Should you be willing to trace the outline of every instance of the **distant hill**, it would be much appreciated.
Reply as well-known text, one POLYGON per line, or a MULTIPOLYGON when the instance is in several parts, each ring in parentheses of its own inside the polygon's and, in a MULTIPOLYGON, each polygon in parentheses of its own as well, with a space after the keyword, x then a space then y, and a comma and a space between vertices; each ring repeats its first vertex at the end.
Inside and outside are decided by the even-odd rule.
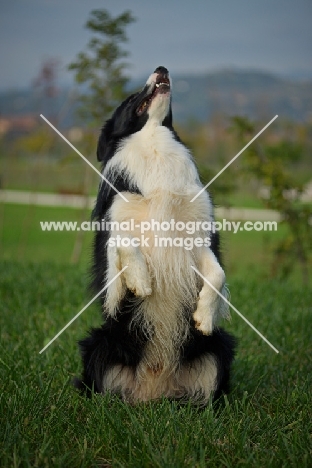
POLYGON ((178 77, 175 81, 174 101, 174 111, 176 119, 185 121, 190 115, 201 121, 209 118, 215 113, 227 116, 238 115, 244 115, 253 118, 271 117, 278 113, 280 118, 298 121, 305 121, 312 120, 312 80, 303 82, 293 81, 263 72, 225 70, 201 76, 193 76, 187 75, 178 77))
MULTIPOLYGON (((225 116, 244 115, 253 118, 268 118, 278 114, 280 118, 302 122, 312 120, 312 80, 301 81, 288 79, 264 72, 243 70, 224 70, 213 73, 198 75, 185 74, 173 76, 173 108, 175 120, 181 123, 185 123, 190 120, 204 121, 216 114, 225 116)), ((72 126, 75 121, 75 112, 76 108, 75 97, 72 88, 63 88, 53 97, 44 98, 30 89, 20 90, 12 90, 0 93, 0 117, 23 115, 38 115, 42 113, 47 116, 58 117, 59 126, 65 128, 72 126)), ((137 80, 131 84, 135 88, 144 83, 145 77, 141 82, 137 80)))

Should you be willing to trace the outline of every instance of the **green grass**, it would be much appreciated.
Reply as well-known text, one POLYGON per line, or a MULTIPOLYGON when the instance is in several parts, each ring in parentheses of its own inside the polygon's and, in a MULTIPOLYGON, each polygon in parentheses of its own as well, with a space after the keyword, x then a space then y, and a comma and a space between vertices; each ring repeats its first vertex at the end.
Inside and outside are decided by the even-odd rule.
POLYGON ((43 262, 38 264, 4 261, 1 265, 0 313, 1 337, 0 365, 1 371, 0 428, 2 443, 0 447, 0 465, 4 467, 160 467, 310 467, 312 454, 311 439, 311 395, 312 373, 311 315, 312 292, 307 289, 300 289, 287 282, 258 282, 250 273, 234 280, 231 285, 232 303, 281 351, 277 356, 235 313, 226 328, 238 337, 239 343, 232 379, 232 392, 215 407, 209 406, 202 412, 190 406, 181 407, 167 400, 131 407, 108 395, 87 400, 77 394, 70 384, 71 378, 82 370, 76 341, 84 336, 88 327, 97 325, 100 320, 98 308, 94 304, 86 311, 40 356, 39 351, 82 307, 88 300, 85 290, 86 270, 84 266, 78 267, 43 262))
MULTIPOLYGON (((53 207, 46 207, 26 205, 0 204, 0 247, 1 257, 6 260, 31 261, 39 262, 44 261, 66 264, 70 262, 77 237, 77 232, 56 231, 54 232, 42 231, 40 225, 40 221, 76 221, 80 223, 81 221, 90 220, 90 210, 84 213, 80 210, 67 208, 53 207)), ((89 260, 92 240, 92 232, 79 232, 83 234, 83 238, 80 262, 85 263, 89 260)))

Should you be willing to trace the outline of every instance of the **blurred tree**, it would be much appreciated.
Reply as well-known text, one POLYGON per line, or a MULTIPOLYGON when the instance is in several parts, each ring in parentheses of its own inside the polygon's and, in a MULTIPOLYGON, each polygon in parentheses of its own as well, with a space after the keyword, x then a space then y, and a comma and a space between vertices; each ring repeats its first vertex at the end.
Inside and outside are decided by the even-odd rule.
POLYGON ((60 64, 60 60, 57 58, 49 58, 44 60, 41 66, 39 73, 33 81, 33 87, 40 90, 45 96, 49 97, 53 97, 57 94, 58 90, 56 83, 60 64))
POLYGON ((69 65, 69 69, 75 71, 75 79, 78 84, 82 84, 87 86, 86 91, 80 97, 81 104, 80 111, 80 115, 95 125, 99 127, 108 116, 125 97, 126 92, 125 89, 128 82, 128 78, 125 74, 125 70, 128 65, 122 59, 128 56, 128 52, 122 49, 121 44, 127 42, 127 37, 125 33, 125 28, 135 20, 130 11, 126 11, 115 18, 110 15, 108 11, 104 9, 92 11, 90 18, 86 24, 86 28, 90 30, 94 35, 90 40, 87 46, 89 52, 80 52, 77 57, 76 61, 69 65))
MULTIPOLYGON (((245 150, 243 164, 245 172, 249 176, 255 177, 265 189, 262 199, 267 208, 276 210, 280 213, 283 224, 287 226, 287 233, 285 237, 278 241, 274 249, 274 261, 272 269, 274 275, 281 275, 286 276, 291 273, 297 260, 301 268, 303 283, 308 284, 308 272, 309 258, 312 250, 311 235, 311 222, 312 218, 311 207, 300 202, 300 198, 303 191, 303 185, 296 180, 290 166, 301 160, 303 152, 302 146, 294 141, 287 141, 286 139, 262 145, 258 141, 245 150)), ((243 147, 255 132, 254 124, 246 118, 235 116, 232 120, 234 131, 243 147)))
MULTIPOLYGON (((128 65, 122 60, 129 55, 121 46, 128 40, 124 29, 135 20, 129 10, 116 17, 112 17, 106 9, 92 10, 86 26, 93 34, 87 46, 87 52, 79 52, 76 61, 69 65, 69 69, 75 71, 75 79, 78 84, 83 86, 83 93, 79 94, 80 106, 78 110, 80 117, 92 127, 100 128, 103 123, 126 96, 126 86, 129 80, 125 72, 128 65)), ((82 145, 86 154, 94 154, 98 135, 93 133, 89 127, 89 131, 85 130, 82 145)), ((84 190, 85 198, 85 206, 81 213, 81 220, 85 219, 89 211, 88 202, 88 194, 90 187, 90 168, 85 164, 84 190)), ((80 258, 83 242, 84 231, 78 231, 73 249, 71 261, 76 264, 80 258)))
POLYGON ((43 59, 38 73, 32 81, 33 94, 34 102, 36 102, 37 112, 44 115, 56 125, 58 124, 57 112, 57 98, 59 94, 58 78, 61 62, 58 58, 54 57, 43 59))

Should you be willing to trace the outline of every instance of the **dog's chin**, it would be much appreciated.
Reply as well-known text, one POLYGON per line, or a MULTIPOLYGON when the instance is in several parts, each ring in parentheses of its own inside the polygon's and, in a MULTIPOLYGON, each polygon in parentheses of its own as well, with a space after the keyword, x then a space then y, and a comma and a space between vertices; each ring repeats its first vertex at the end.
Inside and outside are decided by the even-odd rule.
POLYGON ((158 95, 154 98, 149 107, 147 111, 147 112, 149 119, 158 122, 160 125, 162 122, 166 117, 169 111, 170 107, 170 92, 166 92, 168 93, 163 93, 158 95))

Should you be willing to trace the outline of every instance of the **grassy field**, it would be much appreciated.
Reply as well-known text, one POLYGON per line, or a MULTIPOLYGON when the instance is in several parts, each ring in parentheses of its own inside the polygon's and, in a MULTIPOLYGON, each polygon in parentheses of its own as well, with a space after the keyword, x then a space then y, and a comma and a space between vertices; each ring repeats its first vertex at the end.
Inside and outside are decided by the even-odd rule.
POLYGON ((90 401, 79 396, 71 386, 70 381, 82 369, 76 342, 90 326, 96 326, 100 319, 97 306, 93 305, 86 311, 40 356, 39 351, 82 307, 88 300, 85 290, 86 272, 84 267, 68 266, 42 262, 37 264, 3 261, 1 265, 0 315, 1 319, 1 376, 0 430, 1 434, 0 465, 4 467, 152 467, 307 467, 311 467, 311 417, 312 351, 310 327, 312 291, 299 289, 286 282, 260 282, 250 276, 235 279, 231 286, 232 302, 279 350, 281 354, 276 354, 235 313, 226 327, 240 340, 232 378, 232 392, 215 406, 210 405, 202 411, 190 406, 181 407, 167 400, 131 407, 110 396, 95 396, 90 401))
MULTIPOLYGON (((8 260, 27 261, 33 261, 37 262, 46 261, 57 263, 68 264, 71 260, 75 242, 77 237, 77 232, 56 231, 54 232, 42 231, 40 225, 40 221, 75 221, 80 222, 90 219, 90 211, 84 212, 76 209, 33 206, 27 205, 0 204, 0 251, 2 251, 1 257, 8 260)), ((90 256, 90 251, 92 240, 92 233, 88 232, 84 232, 81 253, 80 263, 86 264, 90 256)))

